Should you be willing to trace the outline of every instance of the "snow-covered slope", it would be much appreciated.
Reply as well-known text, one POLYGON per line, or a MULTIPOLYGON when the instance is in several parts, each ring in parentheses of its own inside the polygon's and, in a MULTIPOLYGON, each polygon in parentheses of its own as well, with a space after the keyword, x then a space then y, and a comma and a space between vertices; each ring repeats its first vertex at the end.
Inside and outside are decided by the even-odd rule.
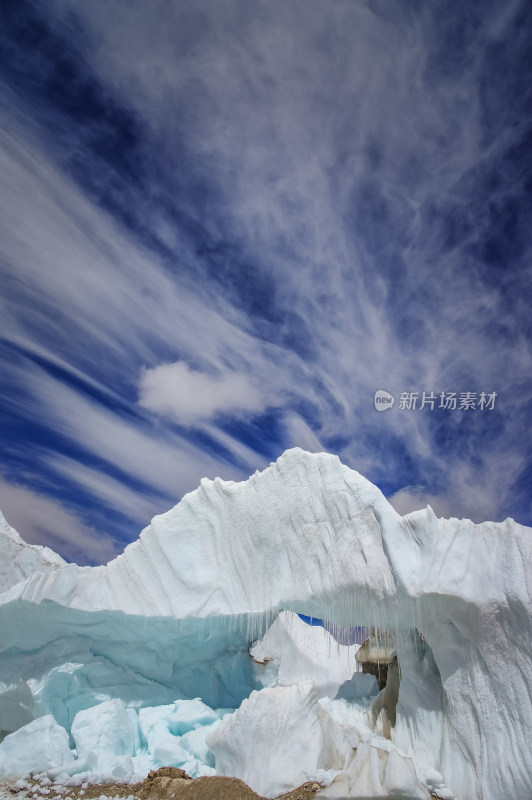
POLYGON ((48 547, 30 545, 25 542, 14 528, 9 525, 0 511, 0 594, 12 586, 36 572, 52 569, 65 565, 65 561, 48 547))
MULTIPOLYGON (((528 745, 532 717, 531 694, 532 531, 509 520, 501 524, 437 519, 430 508, 401 518, 372 484, 329 454, 312 455, 297 449, 288 451, 265 471, 240 484, 206 480, 171 511, 155 518, 137 541, 107 566, 92 568, 71 565, 32 575, 0 595, 0 680, 6 693, 34 717, 50 713, 68 731, 77 712, 106 699, 119 699, 128 707, 153 706, 198 696, 212 707, 236 707, 256 690, 237 729, 229 716, 207 741, 232 764, 230 740, 238 741, 254 707, 264 710, 264 692, 271 692, 272 714, 285 687, 262 688, 247 650, 284 608, 345 626, 370 626, 393 633, 402 678, 392 741, 377 739, 382 716, 357 729, 361 745, 353 762, 345 762, 326 796, 348 797, 362 771, 380 776, 375 792, 410 790, 422 798, 426 789, 413 787, 412 769, 403 758, 413 757, 419 781, 437 787, 445 798, 441 774, 458 798, 531 800, 532 792, 532 759, 528 745)), ((331 698, 327 713, 344 727, 355 726, 357 710, 346 701, 331 698)), ((323 730, 330 730, 306 688, 290 693, 291 703, 301 695, 323 730)), ((333 751, 330 738, 320 751, 321 769, 328 769, 324 752, 333 751)))

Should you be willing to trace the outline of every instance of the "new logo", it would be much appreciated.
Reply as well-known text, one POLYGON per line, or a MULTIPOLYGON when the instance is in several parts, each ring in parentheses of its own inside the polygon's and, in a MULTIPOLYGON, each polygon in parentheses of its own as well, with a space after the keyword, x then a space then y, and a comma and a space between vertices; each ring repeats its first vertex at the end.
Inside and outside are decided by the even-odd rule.
POLYGON ((379 411, 384 411, 393 407, 395 400, 393 395, 388 392, 384 390, 377 390, 375 393, 374 400, 375 408, 379 411))

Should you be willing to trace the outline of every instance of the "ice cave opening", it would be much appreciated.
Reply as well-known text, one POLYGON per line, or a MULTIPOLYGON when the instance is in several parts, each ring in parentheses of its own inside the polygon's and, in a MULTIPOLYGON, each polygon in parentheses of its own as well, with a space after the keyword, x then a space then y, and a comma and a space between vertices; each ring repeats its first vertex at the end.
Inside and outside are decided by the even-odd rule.
POLYGON ((250 647, 250 654, 257 667, 255 674, 264 685, 269 680, 258 672, 262 666, 272 682, 272 669, 276 683, 281 685, 304 678, 312 679, 320 696, 328 695, 330 699, 346 701, 356 712, 357 718, 366 713, 369 728, 392 741, 395 728, 403 674, 403 665, 415 675, 404 675, 404 693, 414 682, 420 703, 442 710, 442 685, 440 673, 427 639, 417 628, 389 630, 367 625, 345 627, 301 614, 284 611, 277 618, 261 640, 250 647), (318 671, 318 665, 325 652, 324 664, 328 682, 324 682, 318 671), (313 628, 323 628, 322 641, 298 620, 313 628), (283 627, 288 631, 284 641, 270 644, 270 640, 281 639, 278 629, 283 627), (419 677, 424 677, 422 686, 419 677), (290 652, 292 647, 298 653, 290 652), (337 689, 334 680, 339 682, 337 689))
MULTIPOLYGON (((328 622, 309 625, 294 611, 238 619, 186 620, 136 618, 112 612, 86 614, 47 603, 31 610, 19 599, 11 612, 12 626, 3 628, 12 638, 12 647, 4 653, 0 678, 8 691, 0 692, 1 715, 13 732, 0 749, 0 768, 18 770, 16 775, 43 770, 48 775, 76 785, 88 780, 135 780, 155 768, 170 766, 182 768, 194 777, 217 774, 240 777, 262 795, 272 797, 312 777, 326 787, 339 776, 350 776, 345 766, 358 757, 353 782, 386 796, 397 772, 416 797, 427 797, 419 787, 430 773, 444 798, 446 789, 440 774, 430 769, 442 740, 424 738, 421 752, 415 727, 418 712, 442 714, 442 684, 430 646, 416 629, 393 630, 371 625, 347 628, 328 622), (35 743, 46 738, 53 744, 52 752, 37 753, 35 743), (263 754, 264 765, 259 770, 249 744, 263 754), (402 752, 415 753, 421 769, 408 760, 402 752), (29 639, 38 646, 29 653, 23 643, 29 639), (375 773, 383 775, 381 785, 375 785, 375 773), (37 635, 35 613, 40 618, 37 635)), ((435 716, 432 729, 442 724, 435 716)))

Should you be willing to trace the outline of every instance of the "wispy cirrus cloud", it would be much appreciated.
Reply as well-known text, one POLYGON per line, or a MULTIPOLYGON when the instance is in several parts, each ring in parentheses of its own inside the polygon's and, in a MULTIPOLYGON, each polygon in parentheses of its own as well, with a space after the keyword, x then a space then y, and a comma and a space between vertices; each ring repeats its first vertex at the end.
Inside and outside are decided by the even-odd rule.
POLYGON ((458 516, 531 518, 526 432, 531 418, 530 240, 527 231, 530 121, 525 53, 532 22, 524 2, 488 3, 481 12, 447 4, 378 3, 258 2, 253 11, 237 0, 159 3, 53 0, 44 16, 39 4, 25 1, 6 5, 0 138, 2 327, 5 357, 1 395, 9 420, 2 451, 15 474, 28 476, 28 454, 34 445, 33 485, 64 486, 69 502, 119 515, 112 523, 122 538, 133 536, 133 516, 140 527, 154 504, 172 503, 204 475, 241 478, 292 445, 333 451, 405 505, 426 497, 458 516), (393 391, 497 391, 499 404, 492 414, 391 411, 381 415, 372 408, 377 388, 393 391), (134 501, 141 486, 146 502, 134 501))
POLYGON ((55 551, 63 554, 68 560, 97 565, 106 563, 117 555, 122 549, 113 534, 100 530, 96 530, 86 523, 76 512, 69 509, 62 503, 56 501, 26 486, 6 480, 0 476, 0 494, 3 512, 8 521, 16 520, 20 530, 24 530, 24 538, 28 543, 41 545, 45 543, 55 551))

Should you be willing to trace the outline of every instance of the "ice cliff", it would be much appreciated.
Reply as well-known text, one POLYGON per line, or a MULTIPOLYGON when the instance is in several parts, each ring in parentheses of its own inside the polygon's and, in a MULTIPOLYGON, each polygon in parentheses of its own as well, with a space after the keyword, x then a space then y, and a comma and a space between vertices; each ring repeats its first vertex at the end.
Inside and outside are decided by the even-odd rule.
POLYGON ((529 745, 532 710, 531 643, 532 531, 509 519, 500 524, 437 519, 430 508, 401 518, 374 485, 329 454, 312 455, 295 448, 243 483, 206 480, 169 512, 154 518, 139 539, 106 566, 92 568, 66 564, 49 552, 35 557, 5 525, 0 528, 0 575, 19 579, 0 594, 0 729, 9 734, 0 745, 0 776, 46 770, 61 778, 109 774, 131 779, 158 764, 171 762, 196 774, 234 774, 268 797, 310 776, 328 785, 317 797, 429 797, 429 789, 442 798, 531 800, 532 762, 529 745), (374 677, 358 672, 340 629, 371 626, 393 641, 395 661, 389 666, 399 690, 390 709, 391 682, 378 694, 374 677), (297 613, 328 620, 327 628, 307 634, 297 613), (260 750, 268 768, 250 770, 251 752, 260 750), (32 761, 30 741, 40 742, 32 761))

